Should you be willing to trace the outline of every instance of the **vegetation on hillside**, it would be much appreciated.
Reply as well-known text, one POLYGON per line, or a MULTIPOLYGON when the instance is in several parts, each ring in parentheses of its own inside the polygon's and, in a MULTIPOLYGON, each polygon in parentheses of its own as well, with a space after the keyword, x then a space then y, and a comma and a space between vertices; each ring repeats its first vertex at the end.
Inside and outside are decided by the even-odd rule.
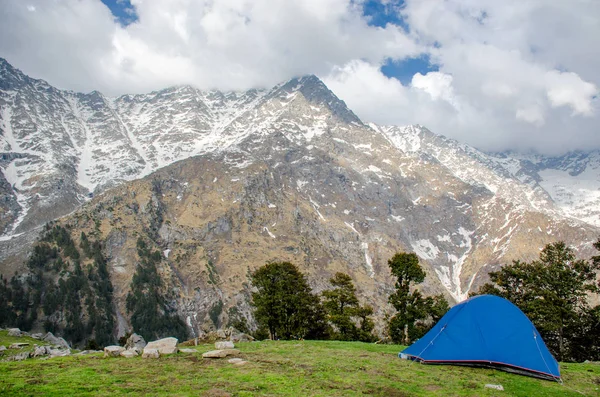
POLYGON ((89 241, 85 234, 81 232, 80 243, 83 253, 79 251, 68 229, 58 225, 47 225, 42 237, 34 247, 26 264, 28 272, 20 275, 16 274, 9 281, 0 274, 0 326, 15 326, 28 331, 38 319, 43 322, 44 330, 62 334, 66 340, 75 345, 81 345, 86 342, 103 346, 112 343, 114 339, 115 317, 113 305, 113 289, 101 243, 97 241, 89 241))
POLYGON ((149 340, 172 336, 182 340, 187 339, 187 328, 185 324, 168 301, 168 295, 164 290, 163 282, 157 270, 157 265, 161 262, 163 257, 160 251, 150 249, 144 240, 140 238, 137 242, 137 250, 139 261, 131 283, 131 289, 127 296, 126 305, 127 310, 131 315, 131 323, 134 331, 149 340))
MULTIPOLYGON (((506 265, 498 271, 489 273, 492 282, 482 286, 476 294, 494 294, 508 299, 521 309, 535 325, 551 352, 561 361, 569 361, 600 360, 600 306, 589 307, 589 294, 598 294, 600 290, 597 279, 597 273, 600 269, 600 256, 595 256, 590 260, 577 259, 572 248, 568 247, 562 241, 547 245, 541 252, 539 259, 529 262, 513 261, 511 265, 506 265)), ((600 240, 593 245, 600 251, 600 240)))

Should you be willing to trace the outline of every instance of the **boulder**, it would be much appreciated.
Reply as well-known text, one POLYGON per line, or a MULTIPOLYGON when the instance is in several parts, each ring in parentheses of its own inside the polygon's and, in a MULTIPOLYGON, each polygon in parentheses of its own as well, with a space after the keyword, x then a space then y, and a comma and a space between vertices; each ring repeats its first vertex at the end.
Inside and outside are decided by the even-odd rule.
POLYGON ((165 338, 155 341, 149 342, 144 349, 144 353, 148 349, 157 349, 160 355, 177 353, 178 349, 177 346, 177 342, 178 342, 177 338, 171 337, 167 337, 169 338, 165 338))
POLYGON ((12 328, 8 329, 8 336, 15 337, 19 337, 23 334, 22 333, 19 328, 12 328))
POLYGON ((221 341, 215 343, 215 347, 217 350, 228 349, 232 349, 235 347, 233 342, 229 341, 221 341))
POLYGON ((21 349, 26 346, 29 346, 29 343, 14 343, 9 346, 9 349, 21 349))
POLYGON ((49 355, 51 351, 51 348, 48 346, 36 346, 33 352, 32 353, 32 357, 39 357, 49 355))
POLYGON ((124 351, 125 351, 125 348, 121 346, 112 345, 110 346, 106 346, 104 349, 104 357, 119 357, 120 354, 124 351))
POLYGON ((142 336, 135 333, 133 333, 127 340, 125 347, 128 350, 135 350, 138 354, 142 352, 147 343, 142 336))
POLYGON ((137 351, 133 349, 128 349, 130 350, 125 350, 120 353, 120 356, 127 358, 131 358, 139 356, 138 355, 137 351))
POLYGON ((54 336, 51 332, 49 332, 41 339, 55 346, 63 347, 65 348, 69 348, 68 344, 62 337, 58 337, 54 336))
POLYGON ((31 336, 32 338, 40 340, 43 339, 44 335, 43 333, 33 333, 35 334, 31 334, 31 336))
POLYGON ((158 349, 150 348, 145 347, 142 356, 142 358, 159 358, 160 356, 158 349))
POLYGON ((0 345, 0 352, 2 352, 6 350, 7 349, 6 346, 2 345, 0 345))
POLYGON ((221 350, 215 350, 207 352, 202 355, 203 358, 223 358, 229 356, 235 356, 240 354, 240 351, 236 349, 223 349, 221 350))

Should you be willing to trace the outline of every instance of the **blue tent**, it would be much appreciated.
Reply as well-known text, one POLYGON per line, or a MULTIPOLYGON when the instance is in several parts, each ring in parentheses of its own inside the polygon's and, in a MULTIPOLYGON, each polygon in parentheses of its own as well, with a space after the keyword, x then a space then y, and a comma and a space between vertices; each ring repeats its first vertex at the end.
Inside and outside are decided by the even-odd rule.
POLYGON ((548 350, 539 333, 531 322, 521 310, 506 299, 490 295, 481 295, 469 299, 453 307, 427 334, 400 353, 400 356, 429 364, 447 364, 491 367, 511 372, 548 379, 560 379, 558 363, 548 350))

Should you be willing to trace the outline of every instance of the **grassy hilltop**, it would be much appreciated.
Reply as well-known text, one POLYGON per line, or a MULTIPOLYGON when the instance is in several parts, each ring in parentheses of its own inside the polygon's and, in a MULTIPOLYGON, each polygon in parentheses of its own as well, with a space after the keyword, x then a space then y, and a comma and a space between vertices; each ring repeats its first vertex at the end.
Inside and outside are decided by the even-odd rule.
MULTIPOLYGON (((561 370, 565 384, 514 375, 494 370, 446 366, 427 366, 398 359, 397 354, 403 347, 396 345, 379 345, 354 342, 316 341, 266 341, 238 344, 242 358, 248 361, 247 365, 239 366, 228 363, 227 359, 203 359, 200 353, 214 349, 213 345, 197 346, 198 354, 182 353, 172 356, 164 356, 157 360, 137 358, 103 358, 102 354, 47 359, 29 359, 19 362, 0 362, 0 395, 112 395, 116 394, 151 395, 250 396, 479 396, 579 396, 596 396, 600 394, 600 364, 561 364, 561 370), (505 390, 499 391, 484 388, 484 384, 501 384, 505 390)), ((0 336, 0 344, 13 343, 4 334, 0 336)))

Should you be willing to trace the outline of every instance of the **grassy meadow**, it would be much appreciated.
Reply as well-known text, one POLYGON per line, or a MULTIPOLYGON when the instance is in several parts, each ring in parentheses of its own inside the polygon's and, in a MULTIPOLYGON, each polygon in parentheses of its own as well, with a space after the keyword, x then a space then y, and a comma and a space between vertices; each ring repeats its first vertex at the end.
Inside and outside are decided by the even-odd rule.
MULTIPOLYGON (((102 354, 41 359, 29 359, 18 362, 0 362, 0 396, 18 395, 106 395, 125 394, 136 395, 255 396, 579 396, 600 396, 600 364, 561 364, 564 384, 525 377, 494 370, 447 366, 429 366, 398 359, 397 354, 403 347, 396 345, 379 345, 354 342, 318 341, 265 341, 238 344, 242 358, 249 362, 241 366, 231 364, 225 359, 202 359, 201 353, 214 349, 214 345, 201 345, 194 348, 198 353, 180 353, 158 359, 127 358, 103 358, 102 354), (484 388, 485 384, 502 384, 504 392, 484 388)), ((0 345, 29 340, 29 338, 9 338, 3 330, 0 334, 0 345)), ((12 350, 5 352, 4 359, 12 350)))

